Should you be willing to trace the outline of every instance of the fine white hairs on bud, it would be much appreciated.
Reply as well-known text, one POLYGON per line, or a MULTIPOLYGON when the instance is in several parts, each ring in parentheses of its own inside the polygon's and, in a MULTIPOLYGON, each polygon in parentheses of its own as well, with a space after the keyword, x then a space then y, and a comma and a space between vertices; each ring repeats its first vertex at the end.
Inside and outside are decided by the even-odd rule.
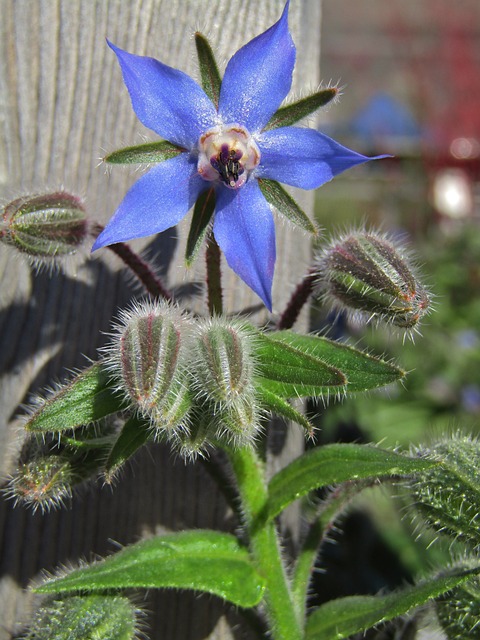
POLYGON ((129 402, 143 414, 151 418, 153 428, 167 432, 176 428, 182 428, 191 406, 190 396, 187 383, 186 362, 189 338, 189 321, 176 306, 164 301, 137 303, 131 308, 122 312, 111 342, 106 349, 106 365, 129 402))
POLYGON ((74 474, 70 460, 60 455, 39 455, 38 455, 27 462, 20 464, 14 474, 10 479, 4 492, 17 503, 29 505, 34 511, 38 509, 45 511, 62 506, 65 500, 72 496, 72 487, 75 482, 74 474))
MULTIPOLYGON (((436 599, 436 609, 439 622, 448 640, 458 640, 473 639, 478 637, 480 622, 480 579, 477 575, 461 585, 436 599)), ((460 570, 478 569, 478 558, 476 555, 456 563, 455 569, 460 570)))
POLYGON ((254 341, 256 336, 249 326, 237 320, 216 317, 197 324, 197 333, 191 362, 192 387, 197 402, 200 407, 211 414, 210 429, 213 437, 218 440, 225 440, 236 445, 252 443, 260 428, 260 418, 253 381, 255 374, 254 341))
POLYGON ((408 332, 415 330, 423 316, 429 311, 430 298, 425 288, 419 281, 406 249, 380 233, 359 230, 344 235, 333 241, 323 251, 317 261, 317 293, 323 296, 326 302, 339 311, 348 311, 361 316, 369 321, 374 319, 389 323, 408 332))
POLYGON ((78 197, 62 191, 38 195, 31 195, 20 197, 3 207, 0 231, 0 238, 28 256, 36 265, 51 264, 54 259, 74 254, 81 247, 88 236, 89 230, 85 210, 82 202, 78 197))
POLYGON ((47 600, 38 610, 35 614, 29 629, 24 636, 24 640, 50 640, 54 638, 58 640, 84 640, 88 638, 107 638, 111 640, 134 640, 139 637, 140 626, 139 622, 144 614, 124 595, 95 594, 60 596, 47 600))
POLYGON ((437 461, 438 464, 416 475, 415 479, 407 482, 414 498, 414 509, 421 515, 428 525, 436 531, 460 540, 475 549, 480 549, 480 442, 475 438, 457 433, 427 447, 423 447, 417 450, 417 455, 437 461))

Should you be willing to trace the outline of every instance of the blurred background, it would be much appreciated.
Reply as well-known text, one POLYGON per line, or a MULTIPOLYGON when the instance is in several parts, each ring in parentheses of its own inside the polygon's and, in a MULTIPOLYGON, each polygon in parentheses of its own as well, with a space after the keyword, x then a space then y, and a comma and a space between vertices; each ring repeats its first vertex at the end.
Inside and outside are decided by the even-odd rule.
MULTIPOLYGON (((433 310, 413 340, 370 327, 358 326, 339 316, 330 335, 373 349, 400 363, 409 373, 405 385, 323 408, 312 407, 321 430, 320 442, 343 441, 375 442, 404 448, 458 430, 479 434, 480 405, 480 3, 476 0, 459 0, 454 3, 444 0, 367 0, 355 3, 348 0, 327 0, 323 3, 321 76, 324 82, 343 88, 341 98, 320 115, 320 129, 347 146, 368 155, 391 154, 393 158, 365 164, 335 179, 316 193, 316 216, 328 239, 333 231, 373 225, 405 238, 418 257, 419 270, 433 297, 433 310)), ((331 563, 328 586, 319 575, 319 591, 336 589, 330 578, 337 575, 339 592, 373 592, 396 583, 437 562, 442 564, 442 550, 434 545, 427 554, 425 540, 415 541, 413 530, 378 489, 374 500, 365 501, 369 516, 354 511, 346 522, 345 533, 325 554, 324 563, 331 563), (361 555, 370 558, 368 571, 359 571, 358 581, 342 573, 343 566, 351 569, 350 557, 358 556, 358 544, 363 545, 361 555), (387 576, 386 565, 394 572, 387 576)), ((312 310, 312 329, 323 332, 333 318, 318 304, 312 310)))

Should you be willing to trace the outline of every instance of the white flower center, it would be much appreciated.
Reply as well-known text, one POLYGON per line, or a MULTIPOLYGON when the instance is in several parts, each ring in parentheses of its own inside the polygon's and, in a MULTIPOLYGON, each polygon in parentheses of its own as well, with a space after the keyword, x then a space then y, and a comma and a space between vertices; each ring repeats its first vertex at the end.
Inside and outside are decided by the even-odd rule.
POLYGON ((247 130, 239 125, 220 125, 209 130, 200 137, 198 145, 199 152, 198 163, 198 171, 202 178, 208 181, 220 181, 229 188, 237 189, 245 184, 251 171, 260 163, 260 152, 257 145, 247 130))

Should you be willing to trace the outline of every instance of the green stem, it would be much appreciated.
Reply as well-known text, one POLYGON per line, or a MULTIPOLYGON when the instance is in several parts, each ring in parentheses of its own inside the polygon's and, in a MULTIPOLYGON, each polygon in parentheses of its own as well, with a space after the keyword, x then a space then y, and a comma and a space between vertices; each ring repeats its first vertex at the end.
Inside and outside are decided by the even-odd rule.
POLYGON ((265 464, 251 448, 242 447, 228 452, 238 485, 242 509, 249 538, 252 558, 258 570, 266 581, 266 588, 264 602, 272 639, 277 640, 301 640, 303 636, 302 625, 296 614, 289 583, 281 553, 277 530, 273 522, 258 526, 259 519, 265 506, 268 494, 265 479, 265 464))

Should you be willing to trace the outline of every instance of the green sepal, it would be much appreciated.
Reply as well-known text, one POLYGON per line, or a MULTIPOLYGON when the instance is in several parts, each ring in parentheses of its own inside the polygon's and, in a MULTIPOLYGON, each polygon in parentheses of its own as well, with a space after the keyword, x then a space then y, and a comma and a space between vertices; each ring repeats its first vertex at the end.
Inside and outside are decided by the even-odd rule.
POLYGON ((109 375, 102 364, 99 362, 92 365, 65 384, 50 397, 46 399, 40 407, 35 410, 24 425, 28 431, 39 433, 65 431, 89 424, 125 408, 125 403, 116 392, 109 375))
POLYGON ((144 445, 153 439, 153 432, 150 420, 140 415, 134 415, 127 420, 122 428, 109 453, 105 466, 104 471, 107 483, 111 481, 114 475, 125 462, 144 445))
POLYGON ((312 335, 301 335, 289 330, 269 333, 272 340, 281 342, 319 359, 342 372, 347 379, 346 392, 365 391, 396 382, 405 376, 405 372, 393 364, 375 356, 370 355, 347 345, 318 336, 312 335))
POLYGON ((195 41, 201 77, 201 81, 202 87, 207 95, 218 110, 221 83, 221 78, 215 58, 211 47, 207 39, 198 31, 195 35, 195 41))
POLYGON ((254 607, 261 601, 265 587, 264 580, 253 567, 247 550, 233 535, 207 530, 194 530, 156 537, 131 545, 100 562, 75 570, 63 577, 50 580, 35 589, 37 593, 98 592, 111 589, 148 588, 169 588, 188 589, 211 593, 242 607, 254 607))
POLYGON ((256 392, 259 398, 262 407, 267 409, 274 414, 288 419, 305 428, 309 437, 313 436, 314 427, 310 421, 301 413, 294 408, 288 401, 265 388, 261 382, 257 380, 255 387, 256 392))
POLYGON ((117 150, 104 157, 103 161, 110 164, 124 164, 159 163, 175 157, 186 150, 179 147, 165 140, 158 140, 160 141, 151 142, 140 145, 132 146, 117 150))
POLYGON ((258 333, 258 337, 255 342, 255 354, 257 362, 256 373, 265 389, 283 398, 304 397, 317 397, 332 392, 340 392, 344 390, 347 380, 343 373, 338 369, 307 353, 301 351, 283 342, 272 339, 275 334, 258 333))
POLYGON ((273 477, 269 484, 269 496, 265 510, 265 519, 270 520, 276 516, 291 503, 315 489, 347 481, 374 478, 412 475, 434 466, 439 463, 416 457, 410 457, 371 446, 352 444, 333 444, 314 448, 297 458, 273 477))
POLYGON ((433 577, 414 585, 385 595, 373 596, 351 596, 330 601, 322 605, 311 614, 307 621, 305 639, 310 640, 341 640, 371 628, 376 625, 393 619, 449 591, 465 582, 480 570, 476 569, 453 574, 433 577))
POLYGON ((196 258, 209 230, 210 222, 215 209, 215 193, 214 189, 209 189, 198 196, 194 207, 191 224, 187 240, 185 256, 186 265, 190 267, 196 258))
POLYGON ((294 224, 317 236, 318 231, 315 226, 295 201, 278 182, 271 180, 262 178, 257 181, 263 194, 268 203, 275 207, 279 212, 290 220, 294 224))
POLYGON ((267 124, 264 130, 268 130, 280 127, 291 126, 304 118, 312 114, 320 108, 326 105, 337 96, 339 92, 337 88, 331 87, 319 91, 312 95, 302 99, 294 103, 282 107, 275 113, 267 124))

